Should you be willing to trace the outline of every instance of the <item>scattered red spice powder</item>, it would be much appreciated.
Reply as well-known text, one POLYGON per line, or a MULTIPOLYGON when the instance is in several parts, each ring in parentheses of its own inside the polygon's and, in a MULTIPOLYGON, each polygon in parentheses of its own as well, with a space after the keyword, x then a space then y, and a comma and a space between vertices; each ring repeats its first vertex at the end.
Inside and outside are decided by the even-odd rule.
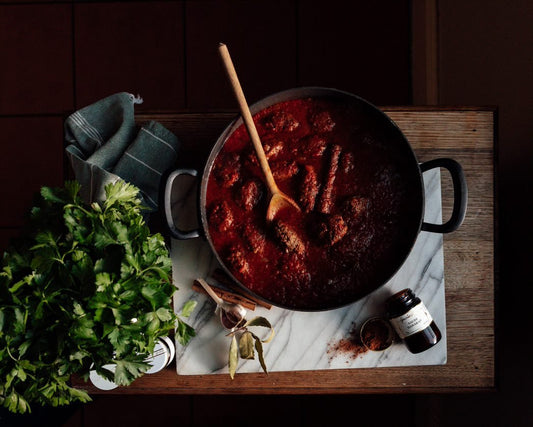
POLYGON ((336 354, 341 353, 347 355, 349 360, 347 362, 352 361, 369 350, 378 351, 385 349, 390 345, 391 341, 390 329, 387 326, 381 319, 371 319, 365 326, 363 332, 361 341, 361 335, 355 323, 354 322, 347 337, 341 339, 337 342, 330 344, 327 351, 330 361, 334 358, 336 354))
POLYGON ((353 323, 348 336, 345 338, 343 338, 337 342, 330 345, 327 352, 331 361, 337 353, 347 354, 350 360, 355 360, 359 356, 369 350, 365 347, 361 341, 356 324, 353 323))

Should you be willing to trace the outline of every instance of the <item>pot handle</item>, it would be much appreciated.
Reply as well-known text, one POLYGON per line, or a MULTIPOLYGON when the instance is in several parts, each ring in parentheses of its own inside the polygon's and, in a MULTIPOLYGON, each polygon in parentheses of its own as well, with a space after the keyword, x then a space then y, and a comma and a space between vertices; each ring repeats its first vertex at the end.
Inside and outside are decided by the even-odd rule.
POLYGON ((164 193, 164 213, 167 227, 172 237, 181 240, 185 240, 199 237, 201 232, 197 229, 188 231, 182 231, 175 226, 174 220, 172 215, 171 196, 173 184, 176 178, 182 175, 189 175, 195 177, 198 175, 198 171, 193 169, 177 169, 169 174, 166 183, 164 193))
POLYGON ((450 173, 452 178, 454 195, 453 194, 454 201, 452 213, 450 218, 445 224, 434 224, 423 222, 421 230, 430 232, 443 233, 448 233, 457 230, 462 223, 465 217, 467 207, 468 193, 467 185, 462 166, 454 160, 449 158, 438 158, 420 164, 420 168, 422 172, 435 168, 440 167, 447 169, 450 173))

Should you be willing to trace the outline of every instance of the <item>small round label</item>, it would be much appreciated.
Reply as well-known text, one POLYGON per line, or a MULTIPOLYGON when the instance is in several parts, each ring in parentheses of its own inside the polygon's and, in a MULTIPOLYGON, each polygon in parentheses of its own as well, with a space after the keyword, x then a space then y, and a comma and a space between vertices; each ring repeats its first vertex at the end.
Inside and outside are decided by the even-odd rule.
POLYGON ((403 315, 390 319, 391 323, 398 334, 403 339, 427 328, 431 324, 433 320, 423 302, 421 302, 403 315))
MULTIPOLYGON (((97 373, 96 370, 91 370, 89 377, 93 385, 99 389, 104 390, 112 390, 118 387, 118 385, 111 381, 110 381, 97 373)), ((117 364, 107 364, 102 367, 114 373, 116 369, 117 364)))

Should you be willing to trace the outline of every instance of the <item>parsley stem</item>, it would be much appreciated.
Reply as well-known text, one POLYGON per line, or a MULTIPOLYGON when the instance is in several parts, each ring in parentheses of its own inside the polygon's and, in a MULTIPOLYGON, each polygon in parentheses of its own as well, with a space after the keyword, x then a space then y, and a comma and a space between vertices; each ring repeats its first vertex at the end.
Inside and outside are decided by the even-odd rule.
POLYGON ((63 209, 65 210, 70 209, 76 209, 80 210, 88 216, 92 216, 92 213, 87 210, 80 205, 78 204, 66 204, 63 209))
POLYGON ((13 361, 18 362, 18 358, 17 360, 11 353, 9 347, 9 345, 6 345, 6 349, 8 354, 11 358, 13 361))

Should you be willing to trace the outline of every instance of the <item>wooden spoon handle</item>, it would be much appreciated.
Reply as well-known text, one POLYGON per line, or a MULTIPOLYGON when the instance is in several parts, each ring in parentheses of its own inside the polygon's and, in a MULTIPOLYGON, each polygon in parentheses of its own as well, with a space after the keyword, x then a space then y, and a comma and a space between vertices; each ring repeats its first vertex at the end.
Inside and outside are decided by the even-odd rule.
POLYGON ((254 122, 246 100, 227 47, 224 43, 219 43, 219 53, 230 82, 233 91, 239 106, 242 117, 253 144, 262 170, 265 176, 267 186, 272 194, 279 193, 279 190, 276 184, 270 168, 265 154, 254 122))
POLYGON ((221 305, 224 301, 219 297, 205 280, 201 278, 197 278, 196 281, 201 285, 211 298, 215 301, 217 305, 221 305))

